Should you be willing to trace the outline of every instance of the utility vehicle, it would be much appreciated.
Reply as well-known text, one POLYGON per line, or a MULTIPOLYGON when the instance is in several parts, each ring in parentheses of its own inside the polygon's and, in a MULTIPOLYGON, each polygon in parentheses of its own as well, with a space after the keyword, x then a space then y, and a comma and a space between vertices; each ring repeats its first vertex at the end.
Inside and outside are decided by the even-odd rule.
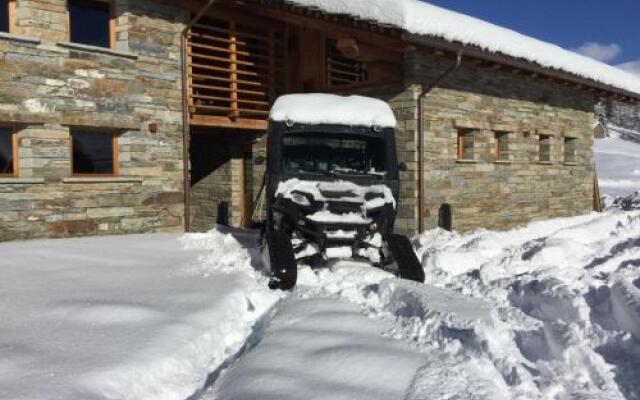
POLYGON ((298 265, 323 266, 334 260, 364 261, 376 267, 390 271, 402 278, 422 282, 426 278, 408 237, 393 233, 398 206, 399 192, 399 170, 407 167, 398 164, 394 133, 395 117, 387 104, 379 100, 357 96, 345 97, 330 95, 308 94, 283 96, 274 103, 269 123, 265 182, 266 218, 261 239, 261 247, 265 264, 271 277, 270 288, 287 290, 296 285, 298 265))

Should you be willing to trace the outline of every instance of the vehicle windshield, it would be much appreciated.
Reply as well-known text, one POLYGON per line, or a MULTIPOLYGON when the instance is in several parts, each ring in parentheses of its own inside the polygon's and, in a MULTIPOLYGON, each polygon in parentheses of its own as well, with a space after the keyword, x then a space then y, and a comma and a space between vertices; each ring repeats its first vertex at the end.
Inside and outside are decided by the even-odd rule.
POLYGON ((335 134, 307 132, 303 133, 294 133, 285 135, 283 141, 283 162, 285 171, 292 174, 305 173, 331 175, 362 175, 384 177, 387 171, 385 141, 383 137, 376 137, 363 135, 345 134, 335 134))

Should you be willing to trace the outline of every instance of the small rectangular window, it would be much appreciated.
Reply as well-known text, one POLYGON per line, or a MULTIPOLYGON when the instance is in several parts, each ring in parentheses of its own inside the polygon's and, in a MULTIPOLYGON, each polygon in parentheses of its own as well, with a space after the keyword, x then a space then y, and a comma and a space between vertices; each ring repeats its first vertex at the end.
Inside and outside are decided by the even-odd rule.
POLYGON ((72 130, 71 134, 72 142, 72 171, 73 175, 117 175, 117 134, 109 132, 102 132, 82 130, 72 130))
POLYGON ((70 42, 106 48, 111 47, 111 5, 108 1, 92 0, 68 0, 70 36, 70 42))
POLYGON ((458 132, 457 149, 458 147, 457 155, 459 160, 474 160, 474 132, 470 130, 462 130, 458 132))
POLYGON ((547 135, 539 135, 539 162, 551 162, 551 136, 547 135))
POLYGON ((501 161, 505 161, 509 160, 509 132, 496 132, 495 135, 496 150, 495 151, 496 156, 496 160, 501 161))
POLYGON ((0 128, 0 175, 15 175, 16 171, 17 158, 16 155, 17 152, 15 136, 14 132, 12 128, 0 128))
POLYGON ((564 154, 565 162, 569 163, 573 163, 577 161, 577 148, 578 140, 575 138, 564 137, 564 154))

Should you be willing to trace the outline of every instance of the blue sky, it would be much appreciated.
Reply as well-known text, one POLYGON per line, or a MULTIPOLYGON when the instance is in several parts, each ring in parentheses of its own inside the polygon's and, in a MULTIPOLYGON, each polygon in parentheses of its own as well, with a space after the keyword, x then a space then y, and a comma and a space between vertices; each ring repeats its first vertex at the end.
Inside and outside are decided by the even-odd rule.
POLYGON ((427 0, 430 3, 480 18, 518 31, 525 34, 572 49, 580 49, 582 53, 615 65, 626 63, 637 62, 640 70, 640 0, 427 0))

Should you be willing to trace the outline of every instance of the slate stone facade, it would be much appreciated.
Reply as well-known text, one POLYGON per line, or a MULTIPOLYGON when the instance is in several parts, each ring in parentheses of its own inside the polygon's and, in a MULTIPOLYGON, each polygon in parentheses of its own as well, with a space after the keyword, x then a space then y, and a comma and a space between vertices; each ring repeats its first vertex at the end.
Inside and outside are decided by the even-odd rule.
MULTIPOLYGON (((183 8, 149 0, 116 0, 116 47, 110 50, 67 44, 68 28, 65 0, 19 0, 17 10, 17 33, 0 35, 0 123, 13 125, 18 133, 19 176, 0 178, 0 240, 183 230, 185 223, 182 142, 182 97, 180 35, 188 16, 183 8), (70 128, 116 129, 119 134, 119 175, 115 177, 71 177, 70 128)), ((402 183, 397 228, 404 233, 417 232, 418 114, 425 113, 425 222, 428 229, 437 226, 439 208, 444 204, 452 205, 454 229, 463 231, 480 227, 505 229, 533 220, 588 213, 591 209, 594 185, 593 146, 594 98, 586 91, 502 70, 465 63, 426 97, 424 111, 416 108, 421 84, 429 84, 451 65, 453 61, 415 51, 405 54, 403 82, 358 92, 389 101, 398 118, 397 141, 399 158, 409 169, 401 174, 402 183), (457 160, 457 136, 460 131, 474 131, 473 160, 457 160), (495 160, 495 132, 508 133, 508 160, 495 160), (538 134, 551 136, 551 161, 538 161, 538 134), (567 163, 564 154, 565 138, 577 139, 576 158, 567 163)), ((240 140, 230 138, 228 132, 192 133, 192 162, 206 165, 192 181, 191 218, 194 230, 209 230, 216 222, 218 201, 230 201, 232 223, 248 223, 240 219, 243 207, 251 208, 261 187, 264 166, 253 165, 252 159, 265 153, 263 133, 240 140)))
POLYGON ((0 179, 0 240, 159 231, 181 231, 184 225, 182 138, 182 100, 180 34, 188 14, 179 8, 144 0, 117 1, 115 6, 117 42, 114 50, 67 44, 68 28, 66 0, 25 0, 17 2, 15 33, 0 35, 0 123, 14 126, 18 136, 18 176, 0 179), (71 177, 70 128, 104 128, 119 132, 119 177, 71 177), (155 134, 148 129, 153 122, 159 126, 155 134))

